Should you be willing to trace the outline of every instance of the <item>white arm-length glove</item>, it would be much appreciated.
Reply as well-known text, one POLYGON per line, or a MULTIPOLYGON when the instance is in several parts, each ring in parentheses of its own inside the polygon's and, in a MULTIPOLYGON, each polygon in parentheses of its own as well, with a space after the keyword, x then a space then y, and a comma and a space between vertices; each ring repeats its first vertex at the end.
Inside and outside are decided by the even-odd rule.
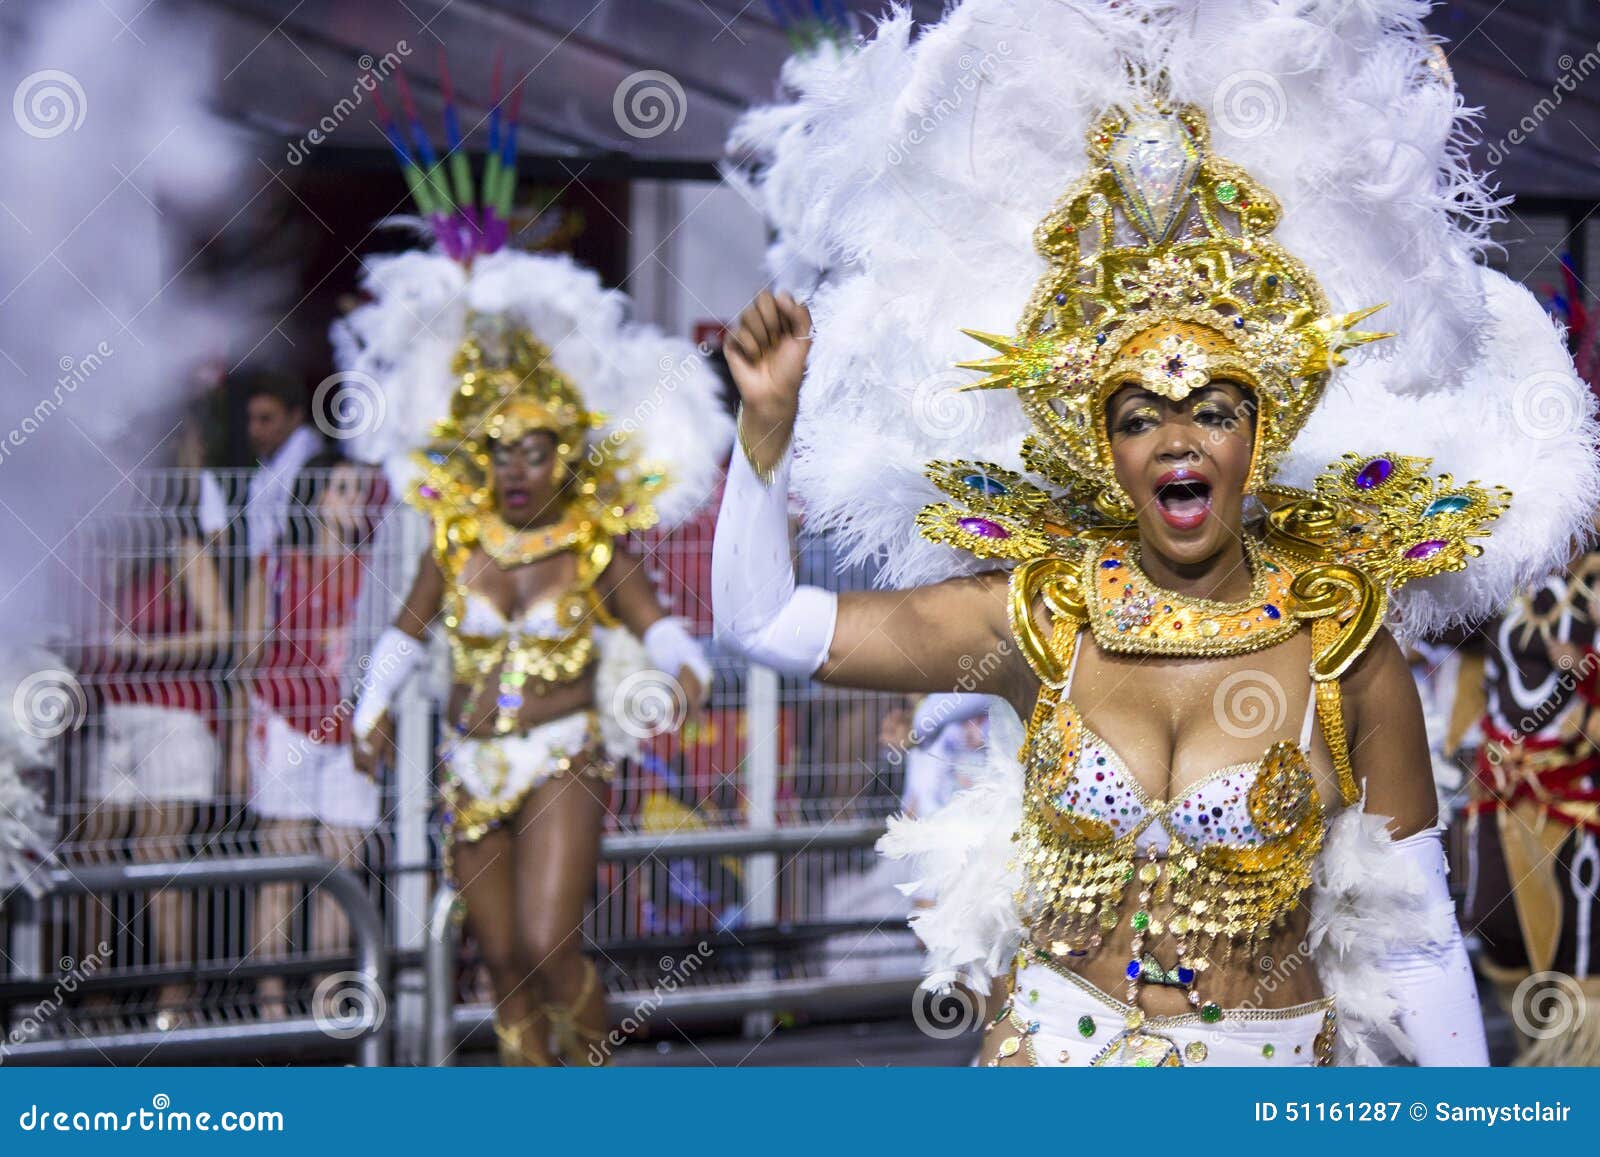
MULTIPOLYGON (((1413 1043, 1417 1065, 1428 1067, 1487 1067, 1488 1055, 1474 973, 1457 922, 1451 918, 1448 938, 1388 952, 1378 964, 1400 1006, 1399 1024, 1413 1043)), ((1426 905, 1451 905, 1441 829, 1435 828, 1394 842, 1394 849, 1413 863, 1426 882, 1426 905)))
POLYGON ((352 719, 352 728, 358 740, 365 739, 388 710, 395 696, 414 672, 423 662, 427 653, 427 644, 392 626, 382 632, 370 655, 358 689, 359 697, 352 719))
POLYGON ((675 678, 681 669, 687 668, 703 688, 710 688, 712 671, 701 647, 679 618, 663 617, 644 631, 642 642, 651 665, 675 678))
POLYGON ((742 452, 733 453, 715 533, 712 563, 712 600, 716 638, 721 646, 780 673, 804 677, 813 674, 827 659, 835 628, 837 596, 818 587, 796 586, 789 541, 787 502, 791 454, 786 452, 769 485, 762 484, 742 452))

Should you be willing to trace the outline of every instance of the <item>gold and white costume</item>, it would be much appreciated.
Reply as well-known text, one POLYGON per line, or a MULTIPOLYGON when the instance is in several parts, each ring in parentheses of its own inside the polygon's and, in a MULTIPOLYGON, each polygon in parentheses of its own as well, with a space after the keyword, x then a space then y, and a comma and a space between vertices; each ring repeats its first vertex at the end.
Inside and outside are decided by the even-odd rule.
POLYGON ((1417 634, 1486 612, 1524 576, 1558 561, 1596 499, 1593 403, 1532 295, 1473 264, 1497 205, 1453 135, 1466 130, 1447 68, 1407 6, 1307 3, 1264 15, 1246 2, 1100 4, 970 0, 912 41, 908 17, 892 18, 861 46, 798 58, 787 73, 795 101, 752 114, 735 135, 764 162, 755 184, 777 229, 773 271, 808 296, 815 327, 794 444, 767 488, 736 455, 725 497, 713 578, 720 628, 731 645, 792 672, 812 672, 828 653, 833 607, 827 592, 776 582, 775 512, 792 476, 813 526, 835 530, 851 557, 880 557, 886 582, 902 587, 999 566, 1009 568, 1013 637, 1042 686, 1028 719, 994 711, 989 773, 931 818, 895 821, 879 848, 916 866, 918 894, 937 897, 912 920, 928 952, 929 986, 1008 987, 989 1050, 1003 1063, 1132 1065, 1373 1063, 1406 1054, 1426 1064, 1484 1063, 1482 1028, 1435 831, 1396 841, 1365 807, 1345 732, 1341 681, 1384 624, 1417 634), (1176 401, 1216 377, 1248 386, 1255 411, 1247 511, 1251 595, 1232 605, 1178 596, 1143 576, 1129 499, 1114 480, 1105 401, 1128 381, 1176 401), (1172 801, 1150 799, 1114 750, 1086 726, 1068 694, 1077 650, 1216 661, 1218 674, 1303 632, 1311 634, 1304 737, 1264 742, 1260 759, 1218 769, 1172 801), (1299 912, 1324 1000, 1269 1014, 1208 999, 1207 973, 1255 951, 1299 912), (1252 67, 1286 90, 1277 123, 1244 125, 1216 94, 1252 67), (1070 966, 1116 932, 1130 945, 1125 998, 1093 989, 1070 966), (1569 415, 1568 425, 1536 431, 1509 411, 1518 380, 1529 373, 1569 415), (1139 991, 1154 983, 1184 992, 1192 1012, 1159 1020, 1138 1010, 1139 991), (1414 162, 1363 182, 1373 138, 1405 141, 1414 162), (1329 750, 1337 782, 1322 799, 1306 758, 1313 733, 1329 750), (1345 360, 1354 348, 1391 336, 1389 356, 1345 360), (1357 329, 1382 303, 1389 335, 1357 329), (973 338, 995 355, 970 361, 973 338))

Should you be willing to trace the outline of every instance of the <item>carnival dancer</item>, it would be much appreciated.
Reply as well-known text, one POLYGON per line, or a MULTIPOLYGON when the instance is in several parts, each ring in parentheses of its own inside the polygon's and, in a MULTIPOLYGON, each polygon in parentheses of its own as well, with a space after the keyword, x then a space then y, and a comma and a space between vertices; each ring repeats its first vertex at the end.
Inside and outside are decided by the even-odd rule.
POLYGON ((996 1065, 1307 1065, 1410 1057, 1429 1065, 1487 1062, 1476 991, 1449 895, 1426 738, 1414 684, 1386 617, 1418 635, 1477 613, 1558 558, 1596 492, 1592 401, 1532 295, 1472 262, 1496 205, 1461 157, 1459 100, 1412 5, 1303 4, 1262 15, 1254 4, 967 2, 912 42, 904 11, 852 52, 818 54, 793 63, 794 104, 755 112, 738 135, 765 162, 756 184, 778 228, 774 266, 823 271, 809 303, 763 293, 729 334, 729 357, 744 404, 715 544, 712 587, 719 635, 753 659, 829 682, 914 693, 976 686, 1005 700, 991 714, 992 772, 928 819, 895 823, 880 849, 911 860, 934 905, 914 915, 934 986, 1000 984, 981 1055, 996 1065), (809 516, 906 590, 838 595, 794 583, 782 531, 791 475, 809 516), (1275 120, 1246 126, 1217 93, 1241 69, 1282 89, 1275 120), (1516 378, 1532 373, 1568 418, 1553 428, 1514 420, 1516 378), (1386 299, 1391 354, 1342 369, 1349 351, 1389 335, 1358 328, 1386 299), (1406 144, 1380 163, 1364 152, 1377 139, 1406 144))
MULTIPOLYGON (((442 617, 453 672, 439 759, 448 865, 493 984, 502 1061, 507 1064, 598 1063, 607 1023, 605 993, 596 969, 581 953, 581 920, 593 887, 613 760, 631 752, 637 737, 677 722, 708 693, 711 672, 700 648, 679 620, 667 617, 626 535, 655 525, 673 527, 694 514, 712 488, 732 436, 714 374, 689 344, 625 320, 626 300, 568 258, 520 253, 506 246, 515 177, 509 133, 499 140, 497 103, 482 194, 470 187, 465 167, 424 168, 401 156, 435 238, 435 250, 370 260, 364 282, 374 300, 350 313, 333 334, 342 367, 379 384, 381 416, 352 441, 358 455, 381 462, 433 526, 433 539, 398 616, 371 654, 353 725, 358 767, 375 769, 392 745, 394 694, 422 658, 429 628, 442 617)), ((433 156, 422 138, 416 156, 433 156)))

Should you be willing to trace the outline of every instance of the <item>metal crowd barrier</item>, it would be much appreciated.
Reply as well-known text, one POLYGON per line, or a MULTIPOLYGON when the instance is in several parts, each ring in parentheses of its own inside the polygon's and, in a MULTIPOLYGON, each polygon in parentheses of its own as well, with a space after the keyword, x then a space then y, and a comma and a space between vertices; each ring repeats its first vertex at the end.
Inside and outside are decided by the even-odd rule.
POLYGON ((100 894, 172 887, 186 889, 268 883, 300 883, 328 895, 340 905, 348 920, 354 945, 355 969, 368 1000, 356 999, 356 1016, 338 1015, 332 1023, 315 1017, 141 1031, 9 1044, 5 1050, 5 1062, 42 1065, 187 1060, 246 1059, 263 1047, 346 1042, 355 1049, 361 1066, 374 1067, 386 1064, 389 1056, 385 1011, 389 1006, 389 969, 380 914, 355 874, 321 857, 295 855, 170 863, 105 865, 52 869, 46 874, 48 892, 59 894, 100 894))
MULTIPOLYGON (((430 677, 412 680, 396 705, 398 755, 373 819, 293 820, 283 832, 252 806, 257 775, 256 725, 271 716, 254 701, 284 687, 288 708, 329 707, 318 698, 329 675, 344 690, 360 682, 356 663, 340 674, 332 652, 364 656, 392 614, 432 533, 418 513, 392 504, 374 471, 348 465, 300 472, 292 525, 275 558, 328 565, 339 594, 323 618, 276 605, 264 623, 249 594, 264 575, 241 518, 252 472, 164 470, 140 476, 147 503, 95 520, 74 568, 89 577, 78 615, 86 658, 77 674, 87 716, 60 744, 50 790, 62 843, 57 897, 38 905, 13 897, 0 924, 0 1014, 32 996, 55 999, 49 963, 82 957, 104 927, 114 966, 82 981, 61 1024, 0 1048, 0 1064, 243 1057, 254 1047, 282 1053, 309 1042, 341 1048, 302 1004, 268 1020, 251 982, 274 977, 299 996, 307 979, 352 968, 351 937, 318 935, 320 911, 302 912, 265 948, 257 917, 272 912, 250 885, 305 879, 272 875, 271 864, 339 861, 322 836, 359 840, 349 859, 374 895, 356 902, 383 920, 381 943, 361 942, 362 967, 380 955, 388 1022, 351 1045, 410 1063, 439 1054, 427 1002, 435 980, 459 967, 433 890, 437 879, 435 731, 447 680, 443 648, 435 646, 430 677), (215 737, 214 791, 202 798, 155 789, 130 804, 104 791, 139 735, 126 708, 147 708, 169 692, 215 737), (358 485, 365 528, 354 540, 327 541, 318 505, 340 479, 358 485), (111 906, 84 899, 96 890, 135 892, 169 882, 192 891, 121 923, 111 906), (232 612, 225 638, 212 638, 184 600, 196 573, 232 612), (196 656, 124 655, 127 635, 164 636, 175 622, 196 656), (257 635, 297 640, 280 666, 257 635), (207 522, 205 495, 221 496, 222 526, 207 522), (144 1024, 169 1009, 180 1019, 166 1032, 144 1024), (344 641, 325 656, 316 648, 331 631, 344 641)), ((905 698, 811 686, 714 654, 718 675, 709 708, 692 735, 648 742, 641 758, 623 762, 613 789, 615 823, 628 832, 605 839, 599 902, 582 925, 588 942, 615 955, 620 990, 652 984, 650 963, 694 928, 725 952, 672 998, 698 1007, 801 1008, 812 985, 832 991, 827 1007, 848 1007, 843 979, 795 980, 836 947, 829 938, 871 933, 877 924, 831 902, 833 888, 870 870, 870 846, 900 792, 881 756, 882 722, 905 698), (682 888, 675 869, 687 860, 696 876, 682 888), (736 911, 736 931, 715 931, 736 911), (649 862, 660 851, 678 863, 649 862)), ((636 544, 665 603, 705 635, 712 522, 709 514, 670 535, 641 535, 636 544)), ((801 537, 801 579, 851 589, 871 585, 866 571, 843 573, 825 536, 801 537)), ((355 881, 342 872, 327 876, 324 892, 348 891, 355 881)), ((444 1039, 472 1008, 445 1017, 444 1039)), ((363 915, 351 921, 362 938, 374 934, 363 915)), ((615 1000, 625 1010, 638 994, 622 991, 615 1000)))

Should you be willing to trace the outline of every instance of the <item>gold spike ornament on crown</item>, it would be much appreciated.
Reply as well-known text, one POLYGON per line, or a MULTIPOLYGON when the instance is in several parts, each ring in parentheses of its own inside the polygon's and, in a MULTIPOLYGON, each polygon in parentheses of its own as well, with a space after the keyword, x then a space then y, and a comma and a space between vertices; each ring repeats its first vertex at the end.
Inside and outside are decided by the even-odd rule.
POLYGON ((1036 462, 1053 466, 1051 481, 1064 487, 1091 483, 1102 514, 1128 518, 1129 502, 1115 480, 1104 414, 1106 400, 1125 384, 1134 383, 1176 401, 1214 379, 1232 379, 1255 392, 1256 438, 1247 490, 1264 486, 1323 392, 1330 370, 1345 363, 1341 351, 1391 335, 1351 328, 1382 306, 1334 315, 1310 271, 1271 238, 1282 213, 1274 196, 1239 167, 1211 153, 1204 113, 1187 105, 1175 112, 1108 113, 1088 134, 1089 171, 1069 189, 1035 231, 1035 246, 1049 263, 1012 338, 965 330, 1000 356, 960 364, 988 375, 969 388, 1014 388, 1035 428, 1036 462))

